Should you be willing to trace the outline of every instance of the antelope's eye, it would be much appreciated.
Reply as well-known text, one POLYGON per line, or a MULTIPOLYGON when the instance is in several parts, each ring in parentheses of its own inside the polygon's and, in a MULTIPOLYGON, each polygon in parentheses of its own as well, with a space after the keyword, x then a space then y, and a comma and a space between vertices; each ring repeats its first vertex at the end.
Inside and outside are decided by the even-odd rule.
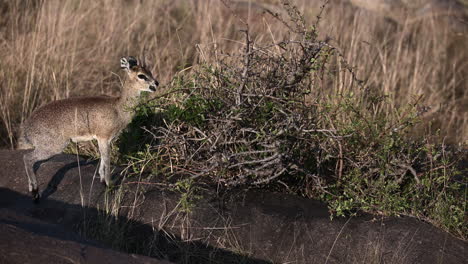
POLYGON ((137 75, 138 78, 143 80, 147 81, 148 79, 145 75, 141 74, 137 75))

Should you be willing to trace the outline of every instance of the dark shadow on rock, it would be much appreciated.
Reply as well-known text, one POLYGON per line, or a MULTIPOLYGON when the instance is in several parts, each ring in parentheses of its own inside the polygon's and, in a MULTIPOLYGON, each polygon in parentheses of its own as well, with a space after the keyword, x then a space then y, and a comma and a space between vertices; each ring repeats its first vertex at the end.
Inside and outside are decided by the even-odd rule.
MULTIPOLYGON (((44 222, 23 214, 14 209, 0 208, 0 263, 17 264, 30 263, 41 264, 58 263, 56 264, 77 263, 82 263, 143 264, 170 264, 169 262, 134 254, 130 255, 120 252, 111 249, 93 241, 86 240, 56 224, 52 224, 44 222)), ((6 195, 14 199, 16 195, 6 195)))
MULTIPOLYGON (((103 232, 106 225, 111 225, 120 232, 116 237, 120 236, 126 253, 147 255, 160 259, 167 259, 179 263, 242 263, 265 264, 270 262, 241 255, 222 249, 213 247, 198 241, 184 241, 176 235, 155 229, 150 225, 124 217, 110 217, 106 212, 89 207, 82 207, 78 205, 66 204, 60 201, 49 199, 44 203, 31 207, 30 197, 8 189, 0 187, 0 225, 9 225, 26 231, 32 234, 50 237, 60 240, 69 241, 87 241, 74 234, 55 231, 53 224, 63 226, 69 231, 78 232, 89 237, 99 237, 98 232, 103 232), (47 223, 40 223, 32 221, 20 221, 8 219, 5 215, 8 210, 21 215, 26 214, 47 223), (72 210, 76 213, 74 219, 60 219, 69 215, 72 210)), ((97 246, 98 244, 88 241, 92 245, 97 246)))
MULTIPOLYGON (((41 199, 45 199, 55 192, 56 191, 58 186, 63 179, 66 173, 66 172, 79 166, 84 166, 93 164, 97 164, 97 161, 91 161, 79 160, 79 161, 71 163, 68 164, 59 169, 50 180, 47 186, 44 190, 41 195, 41 199)), ((35 170, 36 171, 43 162, 43 160, 35 170)), ((39 163, 37 161, 36 165, 39 163)))
MULTIPOLYGON (((69 163, 67 163, 68 159, 67 159, 62 155, 57 155, 48 160, 38 162, 34 165, 36 166, 35 171, 39 169, 40 165, 47 161, 51 160, 55 162, 63 162, 67 164, 63 166, 57 170, 48 183, 46 188, 43 191, 41 195, 41 201, 47 198, 51 195, 56 192, 57 188, 61 182, 64 178, 67 172, 76 168, 80 166, 86 166, 90 165, 95 167, 99 167, 99 160, 89 160, 82 156, 79 156, 78 161, 69 163)), ((111 165, 114 169, 112 173, 111 178, 113 181, 114 185, 119 185, 123 179, 119 175, 122 169, 111 165)), ((105 186, 105 184, 100 182, 100 180, 98 180, 99 183, 105 186)), ((100 177, 97 173, 94 177, 100 177)), ((86 177, 90 177, 87 174, 86 177)))

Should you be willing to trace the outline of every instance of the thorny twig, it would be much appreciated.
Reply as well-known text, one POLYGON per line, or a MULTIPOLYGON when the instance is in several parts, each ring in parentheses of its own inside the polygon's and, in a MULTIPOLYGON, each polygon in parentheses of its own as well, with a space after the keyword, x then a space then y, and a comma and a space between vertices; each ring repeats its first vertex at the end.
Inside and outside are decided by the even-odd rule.
POLYGON ((242 102, 242 96, 245 85, 247 81, 251 58, 252 54, 251 49, 251 45, 252 45, 249 33, 248 23, 247 25, 247 29, 243 31, 241 31, 245 33, 245 39, 246 37, 245 44, 244 62, 243 71, 241 77, 241 82, 239 86, 237 91, 236 104, 238 106, 240 106, 242 102))

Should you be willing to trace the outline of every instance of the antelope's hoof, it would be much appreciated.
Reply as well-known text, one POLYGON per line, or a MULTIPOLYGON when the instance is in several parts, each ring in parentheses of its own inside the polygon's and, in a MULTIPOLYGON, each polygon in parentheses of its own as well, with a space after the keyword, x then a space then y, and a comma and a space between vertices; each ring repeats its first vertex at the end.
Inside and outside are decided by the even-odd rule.
POLYGON ((100 183, 105 186, 107 187, 107 184, 103 178, 101 181, 100 179, 100 183))
POLYGON ((39 204, 40 199, 40 195, 38 189, 34 189, 31 191, 33 202, 37 204, 38 202, 39 204))

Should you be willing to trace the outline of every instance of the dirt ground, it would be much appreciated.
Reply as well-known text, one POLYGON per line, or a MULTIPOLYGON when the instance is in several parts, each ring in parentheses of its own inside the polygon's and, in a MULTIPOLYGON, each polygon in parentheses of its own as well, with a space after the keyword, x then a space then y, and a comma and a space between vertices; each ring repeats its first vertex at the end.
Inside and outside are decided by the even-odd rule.
POLYGON ((39 204, 33 204, 27 192, 27 181, 22 161, 23 152, 17 151, 0 150, 0 162, 3 166, 0 175, 0 263, 77 263, 160 263, 161 259, 183 263, 466 263, 468 244, 428 224, 409 217, 380 217, 367 215, 330 220, 326 206, 318 202, 289 195, 251 191, 237 190, 220 195, 213 190, 204 190, 203 199, 198 201, 190 213, 180 212, 180 195, 158 186, 157 182, 142 184, 124 182, 128 190, 119 196, 121 205, 116 223, 124 223, 129 227, 124 234, 129 241, 149 241, 153 249, 149 254, 160 259, 138 256, 134 254, 146 252, 128 247, 127 254, 110 250, 112 242, 91 242, 96 236, 81 237, 76 233, 81 232, 86 223, 97 223, 109 208, 104 201, 112 201, 112 195, 107 195, 103 186, 94 178, 97 162, 88 162, 82 159, 78 165, 76 155, 60 155, 42 164, 38 171, 38 179, 43 198, 39 204))

